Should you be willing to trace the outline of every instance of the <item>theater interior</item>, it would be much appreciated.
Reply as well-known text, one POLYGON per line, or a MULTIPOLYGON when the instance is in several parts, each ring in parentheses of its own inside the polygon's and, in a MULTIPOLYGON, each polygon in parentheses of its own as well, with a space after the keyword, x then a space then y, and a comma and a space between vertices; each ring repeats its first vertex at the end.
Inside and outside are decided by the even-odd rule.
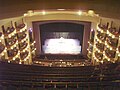
POLYGON ((120 1, 116 0, 60 0, 62 1, 54 0, 14 0, 10 1, 6 0, 2 0, 0 3, 0 90, 109 90, 119 90, 120 86, 120 15, 120 11, 119 7, 120 1))

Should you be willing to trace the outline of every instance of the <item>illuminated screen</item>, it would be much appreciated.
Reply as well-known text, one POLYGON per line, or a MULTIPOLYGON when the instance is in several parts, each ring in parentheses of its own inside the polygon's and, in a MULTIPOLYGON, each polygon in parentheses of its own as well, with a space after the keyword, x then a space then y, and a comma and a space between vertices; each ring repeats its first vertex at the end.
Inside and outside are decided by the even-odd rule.
POLYGON ((49 54, 80 54, 81 50, 80 41, 77 39, 66 39, 62 37, 58 39, 46 39, 45 41, 45 45, 43 45, 43 49, 44 53, 49 54))

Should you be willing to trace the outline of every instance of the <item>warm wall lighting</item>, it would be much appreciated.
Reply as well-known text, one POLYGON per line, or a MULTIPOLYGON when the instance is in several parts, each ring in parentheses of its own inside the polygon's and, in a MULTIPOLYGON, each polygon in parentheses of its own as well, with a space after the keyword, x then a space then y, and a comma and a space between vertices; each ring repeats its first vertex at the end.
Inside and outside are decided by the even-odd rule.
POLYGON ((43 10, 42 13, 44 15, 47 13, 43 10))
POLYGON ((82 11, 80 9, 78 12, 78 15, 82 15, 82 11))
POLYGON ((27 16, 29 14, 25 13, 24 16, 27 16))

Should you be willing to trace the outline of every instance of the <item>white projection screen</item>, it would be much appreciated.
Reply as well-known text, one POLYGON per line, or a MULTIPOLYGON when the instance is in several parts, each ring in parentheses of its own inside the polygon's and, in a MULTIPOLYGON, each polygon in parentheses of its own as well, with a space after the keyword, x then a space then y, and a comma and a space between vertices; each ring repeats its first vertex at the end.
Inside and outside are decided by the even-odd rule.
POLYGON ((81 49, 80 42, 78 39, 68 39, 61 37, 60 38, 48 39, 46 39, 43 46, 42 47, 44 53, 47 54, 80 54, 81 53, 81 49))

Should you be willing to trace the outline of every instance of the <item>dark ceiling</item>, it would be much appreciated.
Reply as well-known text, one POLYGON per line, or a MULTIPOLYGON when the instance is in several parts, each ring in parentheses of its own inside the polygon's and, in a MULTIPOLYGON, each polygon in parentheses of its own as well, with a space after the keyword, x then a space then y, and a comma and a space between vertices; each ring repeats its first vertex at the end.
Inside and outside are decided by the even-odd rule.
POLYGON ((39 10, 56 9, 63 8, 67 9, 86 10, 92 9, 96 12, 95 13, 101 14, 99 15, 102 16, 112 18, 120 19, 120 0, 0 0, 0 19, 7 18, 11 17, 20 16, 27 12, 29 10, 39 10))

